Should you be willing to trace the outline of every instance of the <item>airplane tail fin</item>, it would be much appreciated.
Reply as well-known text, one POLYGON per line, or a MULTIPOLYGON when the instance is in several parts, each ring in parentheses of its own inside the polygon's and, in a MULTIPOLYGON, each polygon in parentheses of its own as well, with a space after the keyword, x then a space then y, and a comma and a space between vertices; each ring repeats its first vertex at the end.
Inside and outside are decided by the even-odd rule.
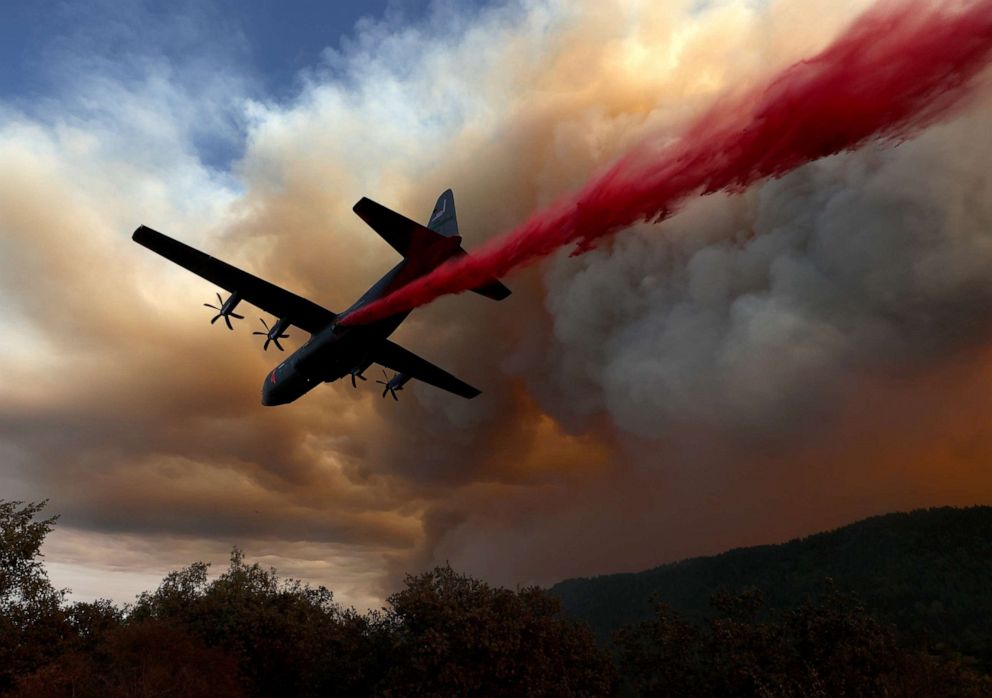
MULTIPOLYGON (((467 254, 461 245, 452 190, 448 189, 439 196, 426 227, 365 197, 355 204, 353 210, 360 217, 398 252, 407 259, 431 260, 426 272, 450 258, 467 254)), ((511 291, 495 278, 472 291, 494 300, 502 300, 510 295, 511 291)))
POLYGON ((453 193, 451 189, 448 189, 439 196, 428 222, 428 228, 446 237, 455 237, 459 236, 453 193))
MULTIPOLYGON (((460 237, 458 227, 453 193, 450 187, 439 196, 428 222, 428 227, 438 233, 447 237, 460 237)), ((498 280, 494 279, 488 283, 472 290, 476 293, 494 300, 500 301, 511 295, 511 291, 498 280)), ((463 248, 459 247, 455 255, 460 256, 468 254, 463 248)))

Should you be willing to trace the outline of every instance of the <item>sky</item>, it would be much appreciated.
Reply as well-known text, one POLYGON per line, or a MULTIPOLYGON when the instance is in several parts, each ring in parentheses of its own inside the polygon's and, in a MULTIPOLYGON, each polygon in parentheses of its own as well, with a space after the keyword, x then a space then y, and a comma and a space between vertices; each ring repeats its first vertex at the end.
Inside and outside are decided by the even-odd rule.
MULTIPOLYGON (((471 403, 413 383, 394 404, 368 385, 334 383, 279 409, 259 405, 261 379, 279 359, 251 336, 262 314, 249 310, 235 333, 209 323, 214 287, 129 241, 134 228, 144 223, 339 311, 396 262, 395 253, 349 210, 366 195, 414 219, 426 219, 439 192, 452 186, 467 249, 491 238, 587 180, 645 137, 672 137, 718 97, 761 80, 823 47, 871 3, 866 0, 489 2, 389 3, 184 3, 101 2, 4 5, 0 23, 0 309, 9 324, 0 345, 0 498, 47 500, 61 521, 44 549, 51 578, 78 598, 128 601, 172 570, 200 559, 222 568, 232 545, 284 574, 329 586, 341 603, 375 607, 410 574, 443 562, 497 584, 549 584, 567 577, 629 571, 742 545, 777 542, 887 511, 992 501, 992 344, 992 194, 989 75, 981 75, 968 103, 952 118, 901 144, 871 143, 737 193, 700 197, 663 223, 635 225, 581 258, 562 253, 504 280, 515 292, 502 304, 469 295, 443 298, 413 313, 394 340, 485 390, 471 403)), ((290 350, 306 339, 291 329, 290 350)))

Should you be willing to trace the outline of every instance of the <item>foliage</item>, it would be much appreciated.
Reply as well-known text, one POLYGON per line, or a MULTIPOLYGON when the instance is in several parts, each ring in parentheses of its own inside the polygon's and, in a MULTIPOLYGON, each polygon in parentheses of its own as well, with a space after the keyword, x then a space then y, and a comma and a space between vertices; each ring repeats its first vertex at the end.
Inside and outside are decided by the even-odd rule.
POLYGON ((732 550, 717 556, 691 559, 638 573, 569 580, 556 585, 549 591, 561 600, 566 613, 589 623, 598 637, 605 642, 616 629, 652 617, 654 599, 661 599, 697 626, 714 615, 709 598, 720 589, 737 592, 747 588, 760 588, 770 609, 794 609, 819 592, 825 578, 833 579, 838 589, 854 594, 880 619, 897 627, 900 635, 940 652, 960 654, 986 671, 992 670, 992 595, 988 591, 992 570, 992 506, 963 508, 939 508, 875 517, 835 530, 780 544, 732 550))
MULTIPOLYGON (((0 694, 12 689, 16 696, 124 696, 170 694, 188 696, 449 695, 455 693, 498 695, 606 695, 615 679, 611 663, 586 627, 560 617, 558 602, 536 587, 516 591, 494 588, 444 567, 407 580, 405 588, 390 599, 388 608, 363 614, 336 605, 329 590, 279 578, 274 570, 247 563, 241 550, 233 550, 227 570, 211 581, 207 564, 199 562, 168 574, 155 591, 142 593, 134 605, 123 610, 108 602, 65 604, 62 592, 52 592, 38 558, 40 545, 55 520, 32 521, 42 505, 4 506, 3 579, 16 579, 8 596, 22 605, 46 599, 45 613, 36 614, 38 623, 19 635, 6 635, 8 654, 29 658, 10 665, 0 694)), ((0 623, 17 622, 17 604, 5 603, 0 623)))
POLYGON ((239 698, 246 695, 237 674, 237 663, 233 656, 219 649, 208 647, 180 625, 158 620, 141 620, 105 628, 105 632, 74 649, 68 649, 53 661, 20 681, 14 694, 18 698, 48 698, 59 695, 84 697, 129 698, 134 696, 173 695, 191 698, 239 698))
POLYGON ((609 695, 614 679, 609 657, 597 647, 588 628, 561 617, 559 603, 536 586, 514 591, 490 586, 444 566, 406 579, 405 588, 389 598, 390 607, 383 620, 393 660, 385 685, 386 695, 586 696, 609 695))
POLYGON ((654 618, 617 631, 616 640, 626 692, 637 696, 737 696, 746 697, 931 696, 978 698, 992 694, 992 677, 979 675, 953 659, 940 658, 900 645, 894 627, 876 621, 856 600, 831 588, 821 599, 808 600, 794 610, 768 612, 757 590, 746 590, 738 594, 719 594, 712 600, 717 613, 702 628, 688 622, 663 603, 658 603, 654 618))
MULTIPOLYGON (((121 608, 107 601, 71 604, 48 581, 39 552, 56 519, 38 519, 43 505, 0 501, 0 695, 89 697, 151 695, 234 698, 258 696, 409 696, 413 695, 558 696, 650 695, 693 696, 992 696, 992 679, 975 672, 953 653, 933 654, 905 640, 892 624, 878 620, 852 597, 835 589, 790 606, 769 604, 754 589, 714 594, 708 616, 682 612, 656 601, 654 613, 617 634, 613 655, 598 645, 587 625, 563 615, 558 599, 535 586, 514 590, 494 587, 445 566, 410 577, 383 609, 362 614, 335 604, 330 590, 279 578, 275 570, 248 563, 236 548, 225 571, 211 580, 208 565, 198 562, 167 575, 155 591, 142 593, 134 605, 121 608)), ((989 601, 965 585, 977 610, 989 601)), ((988 637, 987 627, 975 623, 978 642, 988 637)), ((965 602, 959 598, 944 608, 956 608, 965 602)), ((738 566, 745 579, 747 565, 738 566)))
POLYGON ((314 588, 294 580, 280 581, 275 570, 247 564, 241 551, 234 549, 228 569, 215 580, 208 583, 206 563, 197 563, 179 571, 170 573, 155 592, 142 594, 129 616, 129 622, 152 619, 178 624, 208 646, 222 648, 237 660, 243 679, 251 695, 326 695, 328 691, 366 693, 373 678, 363 657, 372 649, 366 620, 353 611, 342 610, 333 601, 331 592, 323 587, 314 588))
POLYGON ((67 619, 63 608, 64 592, 52 588, 40 559, 40 547, 55 523, 57 517, 35 520, 45 503, 27 503, 16 501, 0 501, 0 692, 11 687, 16 677, 31 672, 51 659, 68 628, 67 619))

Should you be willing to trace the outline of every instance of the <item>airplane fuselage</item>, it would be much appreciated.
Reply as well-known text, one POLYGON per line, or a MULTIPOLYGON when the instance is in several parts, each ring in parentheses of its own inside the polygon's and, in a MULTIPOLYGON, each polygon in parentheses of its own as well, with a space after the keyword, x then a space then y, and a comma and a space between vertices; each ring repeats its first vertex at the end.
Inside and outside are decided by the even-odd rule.
POLYGON ((339 320, 361 307, 388 294, 434 268, 452 255, 458 248, 457 241, 448 242, 442 237, 428 254, 404 259, 372 286, 346 311, 323 330, 312 335, 306 343, 268 374, 262 386, 262 405, 269 406, 286 404, 294 401, 321 383, 332 382, 355 373, 359 375, 373 362, 372 356, 378 344, 389 337, 408 315, 409 311, 393 315, 371 324, 356 326, 341 325, 339 320))

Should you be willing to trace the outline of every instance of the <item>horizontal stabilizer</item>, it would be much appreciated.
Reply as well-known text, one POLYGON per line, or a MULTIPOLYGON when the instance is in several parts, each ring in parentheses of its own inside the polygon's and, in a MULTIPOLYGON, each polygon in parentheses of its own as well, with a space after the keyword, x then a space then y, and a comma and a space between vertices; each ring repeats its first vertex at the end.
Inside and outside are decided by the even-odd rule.
MULTIPOLYGON (((468 254, 460 245, 453 193, 449 188, 439 197, 426 227, 366 197, 358 201, 353 208, 354 212, 405 258, 413 258, 423 253, 425 258, 433 260, 432 267, 446 259, 468 254), (431 255, 426 254, 428 250, 432 251, 431 255)), ((511 295, 511 291, 495 278, 472 290, 480 295, 499 301, 511 295)))
POLYGON ((511 295, 511 290, 499 281, 495 280, 485 285, 471 290, 474 292, 483 296, 497 301, 501 301, 511 295))
MULTIPOLYGON (((493 279, 481 286, 471 289, 473 292, 496 301, 502 301, 513 293, 506 286, 496 279, 493 279)), ((456 253, 456 256, 467 256, 468 254, 463 248, 459 248, 456 253)))
POLYGON ((414 257, 420 252, 427 250, 442 240, 452 240, 451 244, 458 244, 460 237, 446 237, 370 199, 364 197, 353 206, 353 211, 405 258, 414 257))

